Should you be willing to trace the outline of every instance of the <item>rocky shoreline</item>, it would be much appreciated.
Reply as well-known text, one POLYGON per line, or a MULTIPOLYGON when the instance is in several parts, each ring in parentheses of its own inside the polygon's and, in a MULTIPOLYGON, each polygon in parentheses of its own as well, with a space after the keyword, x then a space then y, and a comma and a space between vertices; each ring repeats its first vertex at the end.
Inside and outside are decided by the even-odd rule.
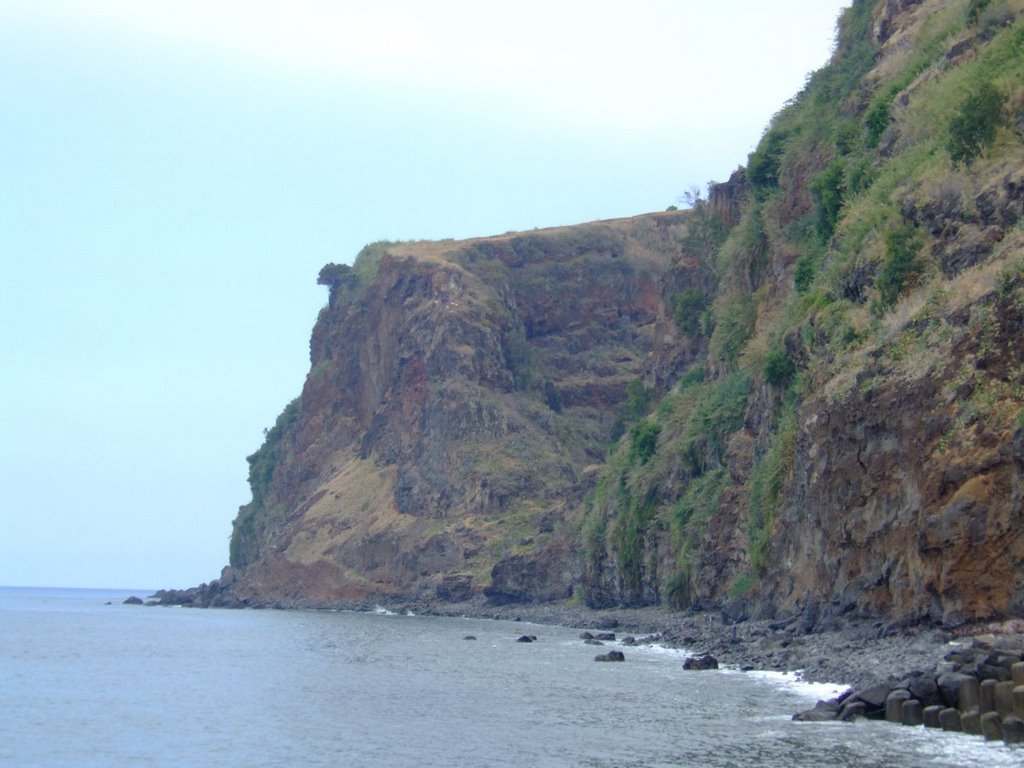
MULTIPOLYGON (((596 609, 568 602, 492 604, 480 597, 463 602, 409 600, 380 603, 389 610, 427 615, 485 618, 590 629, 614 629, 621 634, 656 636, 658 644, 690 650, 695 654, 712 654, 723 664, 744 668, 798 673, 802 680, 846 685, 858 690, 888 679, 937 667, 951 650, 950 642, 969 643, 974 636, 1016 634, 1018 645, 1024 645, 1024 625, 981 625, 954 630, 867 620, 832 621, 826 628, 810 614, 777 621, 734 620, 717 612, 679 613, 655 607, 596 609)), ((373 610, 379 603, 350 603, 325 606, 296 602, 250 605, 234 597, 227 585, 216 581, 186 590, 160 590, 148 599, 147 604, 204 607, 303 609, 373 610)))
MULTIPOLYGON (((479 618, 571 627, 583 630, 614 630, 620 638, 630 635, 642 638, 636 642, 686 649, 696 657, 712 657, 719 663, 747 670, 769 670, 796 674, 800 680, 848 686, 844 694, 793 717, 804 720, 847 720, 864 717, 964 731, 1014 743, 1024 742, 1024 620, 950 628, 860 620, 830 621, 825 627, 809 614, 776 621, 734 620, 722 613, 707 612, 683 614, 652 607, 596 610, 568 602, 494 605, 479 597, 465 602, 400 601, 312 606, 301 602, 247 605, 216 582, 186 590, 160 590, 145 601, 145 605, 177 605, 197 607, 358 610, 371 611, 380 608, 419 615, 479 618)), ((142 603, 137 597, 125 602, 142 603)))

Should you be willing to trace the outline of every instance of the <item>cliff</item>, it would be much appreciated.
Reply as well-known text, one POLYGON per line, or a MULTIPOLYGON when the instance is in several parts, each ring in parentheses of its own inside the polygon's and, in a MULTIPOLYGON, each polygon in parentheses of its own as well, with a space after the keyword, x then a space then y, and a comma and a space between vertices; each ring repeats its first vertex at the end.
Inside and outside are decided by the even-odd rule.
POLYGON ((685 211, 568 228, 460 242, 379 244, 366 248, 352 268, 331 264, 320 274, 331 295, 311 335, 311 369, 300 398, 285 411, 260 451, 249 458, 253 501, 239 512, 232 541, 232 565, 241 575, 233 591, 252 600, 312 604, 406 596, 460 600, 485 588, 494 600, 566 598, 578 580, 576 534, 583 496, 596 467, 603 461, 622 403, 645 381, 670 380, 700 353, 699 345, 682 343, 665 309, 679 279, 699 286, 707 269, 696 263, 681 263, 678 243, 686 227, 685 211))
POLYGON ((495 603, 576 598, 592 606, 641 605, 723 609, 730 618, 802 615, 806 626, 826 627, 848 616, 951 625, 1024 614, 1024 85, 1024 0, 857 0, 841 17, 835 55, 775 117, 745 165, 688 210, 461 242, 374 244, 349 266, 329 264, 319 276, 331 293, 312 333, 310 371, 301 396, 287 408, 249 462, 253 499, 235 518, 230 571, 214 590, 247 604, 326 605, 388 598, 459 601, 482 594, 495 603))

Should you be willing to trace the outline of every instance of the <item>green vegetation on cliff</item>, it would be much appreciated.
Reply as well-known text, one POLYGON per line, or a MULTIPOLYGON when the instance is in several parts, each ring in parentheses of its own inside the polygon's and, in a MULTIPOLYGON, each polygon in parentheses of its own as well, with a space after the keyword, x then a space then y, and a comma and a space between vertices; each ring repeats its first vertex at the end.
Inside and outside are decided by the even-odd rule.
POLYGON ((527 600, 579 594, 591 606, 663 604, 681 609, 726 607, 732 615, 806 613, 814 622, 849 613, 954 623, 1024 610, 1024 539, 1007 535, 1024 527, 1024 39, 1024 0, 855 0, 840 19, 835 57, 774 117, 744 168, 689 201, 691 210, 455 243, 373 244, 351 266, 328 265, 320 275, 332 293, 314 331, 312 369, 301 402, 288 407, 249 462, 253 501, 238 512, 231 548, 232 564, 252 569, 270 548, 290 565, 260 576, 287 593, 296 578, 319 595, 387 593, 527 600))
MULTIPOLYGON (((1024 235, 1024 3, 1007 0, 909 3, 902 11, 886 3, 858 0, 841 17, 835 56, 772 121, 746 166, 741 215, 711 249, 717 289, 706 320, 698 321, 705 303, 691 288, 675 297, 675 320, 683 334, 705 326, 711 334, 703 382, 674 388, 641 422, 644 437, 657 436, 657 445, 638 450, 633 432, 613 451, 588 507, 587 600, 593 605, 661 602, 679 607, 718 604, 758 593, 767 605, 781 602, 771 592, 781 577, 775 548, 791 534, 779 529, 779 512, 800 503, 794 463, 809 398, 868 365, 902 376, 912 357, 959 339, 948 318, 963 305, 952 298, 959 289, 980 297, 995 288, 995 273, 985 265, 1019 264, 1024 235), (908 340, 892 345, 894 333, 908 340)), ((1024 368, 986 365, 963 374, 969 404, 958 404, 944 444, 979 420, 994 419, 999 429, 1021 420, 1024 409, 1024 368)), ((1001 360, 998 324, 977 336, 1001 360)), ((737 196, 735 177, 728 185, 712 185, 711 195, 737 196)), ((995 308, 971 312, 979 317, 1012 316, 995 308)), ((1005 267, 999 285, 1010 286, 1014 267, 1005 267)), ((928 402, 922 408, 947 409, 945 402, 928 402)))

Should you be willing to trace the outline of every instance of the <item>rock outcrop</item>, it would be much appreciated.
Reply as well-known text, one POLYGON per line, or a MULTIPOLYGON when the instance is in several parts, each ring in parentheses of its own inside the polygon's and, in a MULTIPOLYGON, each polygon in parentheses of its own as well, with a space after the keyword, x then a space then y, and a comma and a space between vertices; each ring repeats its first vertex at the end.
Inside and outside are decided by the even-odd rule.
MULTIPOLYGON (((192 604, 322 606, 392 600, 459 603, 484 598, 497 605, 573 598, 593 607, 658 605, 718 611, 726 622, 779 621, 799 635, 857 619, 894 632, 914 624, 955 626, 1024 615, 1024 115, 1024 0, 965 4, 934 0, 857 0, 842 15, 834 59, 776 116, 747 164, 687 210, 460 242, 374 244, 349 265, 326 265, 318 278, 331 292, 310 341, 311 368, 300 397, 288 406, 249 461, 252 498, 235 519, 228 573, 204 586, 160 598, 192 604)), ((947 699, 910 688, 909 721, 932 722, 947 699)), ((886 703, 867 692, 854 703, 874 713, 886 703)))
POLYGON ((483 591, 496 603, 569 598, 579 575, 577 524, 583 499, 603 458, 629 387, 640 385, 652 369, 673 377, 700 352, 678 343, 663 282, 671 268, 699 284, 704 266, 678 263, 687 214, 679 212, 466 242, 380 245, 367 249, 352 269, 329 266, 320 275, 332 292, 312 334, 310 372, 300 398, 287 409, 250 462, 253 501, 239 511, 232 542, 232 564, 239 573, 231 593, 250 602, 313 605, 391 597, 464 600, 483 591))

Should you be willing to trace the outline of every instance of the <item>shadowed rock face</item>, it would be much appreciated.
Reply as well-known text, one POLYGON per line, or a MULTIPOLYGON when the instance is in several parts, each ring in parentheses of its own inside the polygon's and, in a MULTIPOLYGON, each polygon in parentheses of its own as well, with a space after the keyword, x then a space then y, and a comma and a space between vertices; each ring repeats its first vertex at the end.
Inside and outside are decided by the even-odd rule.
POLYGON ((990 293, 974 304, 971 311, 944 318, 945 327, 953 329, 948 341, 899 363, 874 359, 853 377, 859 383, 844 392, 818 394, 803 407, 789 498, 777 527, 777 559, 770 574, 781 609, 817 601, 830 612, 930 620, 947 624, 1018 614, 1024 607, 1024 429, 997 411, 987 418, 973 418, 964 404, 980 388, 991 387, 992 359, 1002 371, 1020 370, 1024 352, 1019 335, 1024 326, 1024 308, 990 293))
MULTIPOLYGON (((579 572, 574 521, 589 481, 585 468, 601 461, 628 384, 655 368, 674 376, 699 351, 678 343, 665 305, 663 279, 678 257, 687 214, 683 212, 461 243, 406 244, 388 247, 372 277, 356 284, 348 271, 315 325, 311 342, 311 369, 298 404, 250 462, 256 471, 253 502, 240 510, 233 540, 233 564, 241 571, 233 592, 252 601, 310 604, 388 596, 466 598, 486 587, 502 602, 568 597, 579 572)), ((702 268, 694 264, 687 269, 698 282, 702 268)))

